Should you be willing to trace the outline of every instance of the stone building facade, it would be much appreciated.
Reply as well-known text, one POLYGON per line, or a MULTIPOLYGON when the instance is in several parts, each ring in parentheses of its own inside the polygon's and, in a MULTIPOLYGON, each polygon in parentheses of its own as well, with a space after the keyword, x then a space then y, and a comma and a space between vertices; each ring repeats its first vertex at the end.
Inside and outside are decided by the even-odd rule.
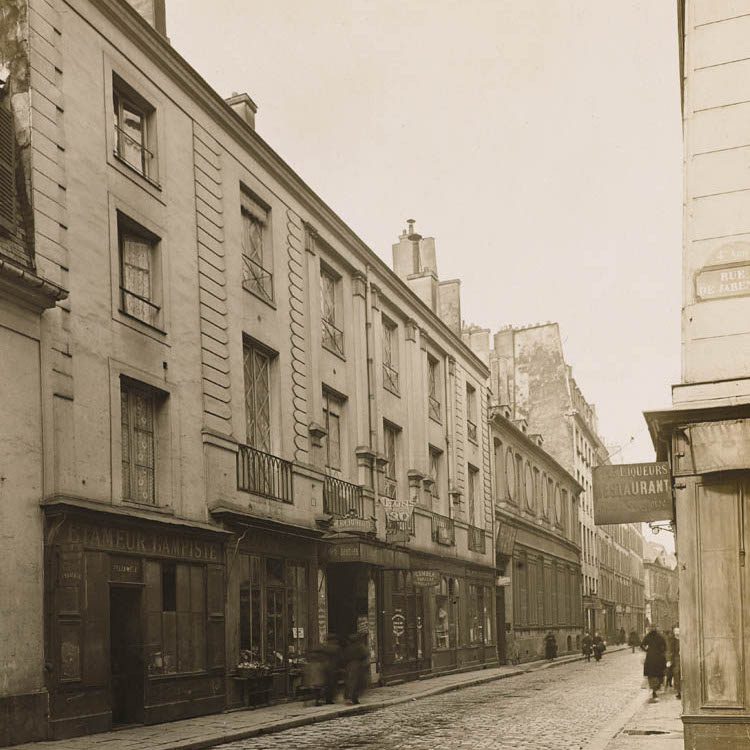
POLYGON ((677 563, 675 556, 667 553, 663 546, 649 541, 645 546, 644 559, 645 583, 645 617, 648 624, 653 624, 662 632, 667 632, 679 622, 679 589, 677 563))
POLYGON ((637 525, 622 527, 598 527, 594 524, 593 503, 593 467, 609 460, 608 452, 598 432, 596 410, 584 397, 565 359, 558 324, 548 323, 524 327, 506 327, 490 337, 488 331, 480 328, 466 329, 464 336, 491 367, 490 389, 497 401, 530 433, 543 435, 545 449, 574 479, 581 488, 578 504, 577 532, 581 547, 581 559, 583 627, 592 632, 599 631, 610 640, 615 639, 621 627, 643 629, 643 605, 642 533, 637 525))
POLYGON ((747 489, 750 476, 750 377, 750 183, 747 164, 750 111, 748 92, 750 64, 750 4, 745 0, 679 0, 677 18, 684 143, 684 202, 682 282, 682 381, 672 386, 672 408, 645 414, 659 460, 670 461, 675 489, 676 547, 679 563, 683 721, 686 746, 699 750, 745 748, 750 727, 750 672, 748 608, 750 585, 745 566, 745 551, 750 542, 750 496, 747 489))
POLYGON ((491 453, 487 404, 487 367, 460 339, 458 284, 438 282, 436 266, 425 262, 435 245, 409 227, 395 243, 395 274, 309 188, 255 130, 256 105, 244 94, 224 101, 167 43, 163 3, 102 0, 12 0, 13 22, 2 30, 18 55, 6 64, 0 124, 11 121, 15 180, 10 184, 5 149, 0 158, 14 211, 4 202, 0 243, 2 335, 12 356, 3 359, 3 445, 19 446, 4 488, 11 499, 1 510, 17 575, 4 577, 0 590, 11 614, 2 619, 0 701, 2 743, 89 733, 128 723, 155 723, 242 705, 250 673, 262 674, 272 699, 297 695, 305 652, 327 634, 367 636, 374 680, 398 680, 497 663, 491 453))

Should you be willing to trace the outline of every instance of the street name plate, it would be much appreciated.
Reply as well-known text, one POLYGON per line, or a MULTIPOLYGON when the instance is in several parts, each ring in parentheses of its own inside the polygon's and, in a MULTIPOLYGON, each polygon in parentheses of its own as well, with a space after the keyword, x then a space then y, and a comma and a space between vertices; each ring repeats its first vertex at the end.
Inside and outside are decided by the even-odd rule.
POLYGON ((595 524, 600 525, 660 521, 673 519, 672 488, 668 462, 652 462, 650 463, 611 465, 595 467, 593 471, 594 513, 595 524))

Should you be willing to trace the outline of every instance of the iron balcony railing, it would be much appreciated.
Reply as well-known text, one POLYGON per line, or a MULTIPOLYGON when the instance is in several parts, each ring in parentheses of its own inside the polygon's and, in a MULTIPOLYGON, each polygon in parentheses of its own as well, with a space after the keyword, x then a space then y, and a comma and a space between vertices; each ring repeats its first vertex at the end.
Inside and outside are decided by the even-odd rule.
POLYGON ((336 354, 343 357, 344 355, 344 346, 343 331, 336 326, 331 320, 324 317, 321 318, 322 326, 322 342, 323 346, 336 354))
POLYGON ((434 420, 440 422, 441 420, 441 404, 439 400, 434 397, 431 394, 428 398, 429 417, 434 420))
POLYGON ((293 503, 293 479, 292 464, 288 461, 246 445, 240 445, 237 460, 237 482, 239 490, 251 493, 289 504, 293 503))
POLYGON ((415 537, 415 515, 413 511, 410 511, 407 521, 396 520, 386 517, 386 534, 389 535, 402 531, 408 531, 410 537, 415 537))
POLYGON ((269 302, 273 302, 273 275, 255 260, 244 254, 243 255, 243 286, 269 302))
POLYGON ((160 307, 152 301, 120 285, 121 301, 121 308, 123 312, 144 322, 153 327, 157 327, 159 321, 160 307))
POLYGON ((156 184, 155 177, 157 171, 155 154, 150 150, 139 140, 133 137, 116 123, 115 128, 115 145, 114 152, 116 156, 138 172, 152 183, 156 184))
POLYGON ((365 518, 364 511, 364 503, 362 487, 331 476, 325 476, 323 495, 324 512, 340 518, 365 518))
POLYGON ((453 519, 437 514, 432 514, 432 540, 442 545, 451 546, 455 546, 455 528, 453 519))
POLYGON ((486 542, 484 530, 474 526, 468 526, 468 546, 469 550, 484 554, 486 551, 486 542))
POLYGON ((470 441, 477 443, 477 426, 472 420, 467 420, 467 434, 470 441))
POLYGON ((400 393, 399 372, 389 363, 383 362, 383 383, 385 388, 398 396, 400 393))

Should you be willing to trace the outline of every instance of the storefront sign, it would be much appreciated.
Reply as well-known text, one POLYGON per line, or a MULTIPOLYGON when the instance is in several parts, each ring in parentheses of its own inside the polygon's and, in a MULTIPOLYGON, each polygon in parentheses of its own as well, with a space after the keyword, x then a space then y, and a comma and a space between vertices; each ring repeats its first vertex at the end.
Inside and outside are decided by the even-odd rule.
POLYGON ((511 585, 511 578, 507 576, 498 576, 495 582, 497 587, 506 587, 511 585))
POLYGON ((375 532, 374 519, 349 518, 345 517, 343 518, 334 518, 331 523, 332 530, 343 533, 358 533, 369 534, 375 532))
POLYGON ((439 571, 435 570, 412 570, 412 576, 413 582, 415 586, 426 587, 430 587, 439 585, 441 581, 441 575, 439 571))
POLYGON ((85 547, 110 551, 122 551, 137 554, 171 557, 216 562, 221 559, 220 547, 217 543, 201 540, 193 537, 148 530, 121 529, 78 522, 68 522, 66 543, 80 544, 85 547))
POLYGON ((671 520, 673 516, 672 499, 672 484, 668 464, 664 462, 611 465, 595 467, 593 471, 594 511, 595 524, 600 525, 671 520))
POLYGON ((507 524, 501 524, 498 531, 496 542, 496 552, 499 554, 510 557, 513 552, 517 531, 516 527, 511 526, 507 524))
POLYGON ((134 558, 112 557, 110 571, 110 580, 118 582, 142 582, 142 562, 140 558, 134 558))
POLYGON ((689 447, 695 473, 700 474, 710 472, 750 468, 750 420, 744 419, 709 422, 693 424, 686 428, 689 439, 689 447))

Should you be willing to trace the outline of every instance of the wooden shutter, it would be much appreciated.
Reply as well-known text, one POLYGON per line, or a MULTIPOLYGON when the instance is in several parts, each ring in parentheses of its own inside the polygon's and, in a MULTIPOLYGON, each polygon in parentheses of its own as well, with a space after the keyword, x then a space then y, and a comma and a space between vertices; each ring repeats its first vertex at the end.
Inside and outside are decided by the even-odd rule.
POLYGON ((222 565, 208 565, 207 570, 206 598, 207 610, 207 669, 225 669, 225 650, 224 643, 225 625, 224 602, 225 597, 224 586, 224 570, 222 565))
POLYGON ((84 684, 91 686, 105 685, 109 677, 110 663, 110 650, 108 633, 109 617, 109 558, 106 553, 89 551, 85 555, 85 571, 86 611, 83 650, 84 654, 83 665, 84 684))
POLYGON ((12 112, 0 106, 0 225, 10 231, 14 231, 16 222, 15 213, 16 198, 15 193, 15 139, 12 112))

